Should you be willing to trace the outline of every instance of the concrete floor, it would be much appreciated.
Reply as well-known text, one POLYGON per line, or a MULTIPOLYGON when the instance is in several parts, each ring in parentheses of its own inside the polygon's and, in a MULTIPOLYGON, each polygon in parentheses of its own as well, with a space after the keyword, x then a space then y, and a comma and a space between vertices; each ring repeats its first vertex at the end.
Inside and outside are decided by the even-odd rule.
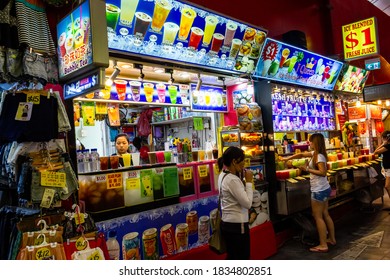
POLYGON ((326 253, 313 253, 308 250, 316 240, 306 237, 302 239, 302 232, 299 228, 293 236, 280 245, 276 254, 269 258, 271 260, 363 260, 390 260, 390 200, 385 193, 383 205, 381 198, 374 201, 371 208, 367 207, 363 207, 359 204, 344 213, 341 213, 334 210, 330 212, 335 222, 337 244, 334 246, 329 246, 329 251, 326 253))

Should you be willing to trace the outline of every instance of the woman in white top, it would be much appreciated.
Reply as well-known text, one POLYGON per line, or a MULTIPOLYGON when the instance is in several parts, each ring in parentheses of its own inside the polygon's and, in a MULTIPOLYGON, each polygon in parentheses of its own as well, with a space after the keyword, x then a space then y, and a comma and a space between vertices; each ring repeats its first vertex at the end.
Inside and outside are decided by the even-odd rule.
POLYGON ((328 211, 328 199, 331 193, 331 188, 327 178, 326 148, 325 145, 324 136, 319 133, 312 134, 309 139, 312 151, 299 153, 285 158, 281 158, 281 160, 290 160, 295 158, 310 157, 310 161, 306 161, 305 165, 298 167, 310 174, 310 183, 312 195, 311 200, 312 213, 315 220, 319 238, 319 242, 320 244, 314 247, 310 248, 311 252, 328 252, 328 244, 334 245, 336 244, 334 223, 328 211))
POLYGON ((227 253, 227 259, 250 259, 250 244, 249 225, 248 221, 249 217, 249 210, 252 204, 253 194, 252 184, 253 180, 253 175, 251 171, 244 169, 244 162, 245 156, 243 150, 237 147, 229 147, 218 160, 219 169, 224 171, 219 176, 218 183, 221 199, 222 221, 221 225, 223 237, 225 238, 227 253), (244 177, 244 182, 240 179, 244 177))

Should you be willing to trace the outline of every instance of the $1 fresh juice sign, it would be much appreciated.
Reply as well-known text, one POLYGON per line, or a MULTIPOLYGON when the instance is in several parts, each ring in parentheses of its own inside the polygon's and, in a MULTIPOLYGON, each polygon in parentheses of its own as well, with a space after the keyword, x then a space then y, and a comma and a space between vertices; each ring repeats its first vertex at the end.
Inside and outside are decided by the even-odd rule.
POLYGON ((376 22, 376 18, 372 17, 361 21, 349 24, 342 26, 343 43, 344 51, 344 60, 350 60, 357 59, 362 57, 371 56, 378 53, 379 43, 378 45, 376 22))

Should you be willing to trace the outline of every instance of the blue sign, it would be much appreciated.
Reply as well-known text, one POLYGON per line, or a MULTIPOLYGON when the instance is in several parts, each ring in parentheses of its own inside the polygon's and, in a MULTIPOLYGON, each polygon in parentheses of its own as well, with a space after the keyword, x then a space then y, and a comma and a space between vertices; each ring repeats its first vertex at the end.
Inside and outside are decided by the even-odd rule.
POLYGON ((264 78, 272 80, 295 84, 315 88, 327 90, 333 90, 335 83, 343 65, 343 63, 284 43, 267 38, 265 42, 257 65, 254 74, 255 77, 264 78))
POLYGON ((234 71, 240 73, 252 73, 255 66, 267 34, 265 30, 253 27, 182 2, 173 0, 134 0, 128 1, 106 0, 106 13, 109 49, 113 50, 139 54, 156 58, 163 58, 167 60, 183 62, 223 70, 234 71))
POLYGON ((102 77, 104 78, 104 68, 103 71, 101 70, 78 80, 76 80, 70 83, 64 85, 64 99, 72 98, 88 93, 90 93, 96 90, 105 88, 104 87, 104 79, 102 79, 102 77))
POLYGON ((205 86, 201 86, 199 90, 196 90, 196 84, 191 84, 191 110, 194 111, 218 112, 228 112, 227 96, 223 89, 219 87, 205 86))
POLYGON ((375 58, 373 59, 369 59, 365 60, 365 69, 370 70, 376 70, 381 68, 380 58, 379 60, 379 58, 375 58))

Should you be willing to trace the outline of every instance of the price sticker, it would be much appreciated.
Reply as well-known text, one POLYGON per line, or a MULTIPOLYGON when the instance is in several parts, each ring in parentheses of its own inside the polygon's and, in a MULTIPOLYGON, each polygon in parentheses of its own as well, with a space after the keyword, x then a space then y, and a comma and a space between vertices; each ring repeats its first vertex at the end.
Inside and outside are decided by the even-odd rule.
POLYGON ((198 166, 198 168, 199 176, 202 178, 207 177, 208 173, 208 169, 206 165, 202 165, 198 166))
POLYGON ((98 250, 96 250, 86 259, 89 260, 104 260, 103 256, 102 256, 98 250))
POLYGON ((51 258, 52 254, 49 248, 48 247, 45 247, 38 249, 36 252, 35 256, 36 260, 46 260, 51 258))
POLYGON ((66 173, 62 172, 43 171, 42 173, 41 171, 41 185, 44 186, 59 187, 63 188, 66 187, 66 173))
POLYGON ((26 101, 31 103, 39 105, 40 103, 40 93, 28 93, 27 95, 27 99, 26 101))
POLYGON ((192 168, 190 167, 186 168, 184 168, 182 169, 183 173, 183 176, 184 180, 191 180, 192 178, 192 168))
POLYGON ((126 190, 129 190, 140 189, 140 179, 138 178, 129 178, 127 179, 126 180, 126 190))
POLYGON ((269 40, 264 48, 265 51, 263 52, 262 57, 265 62, 265 60, 269 60, 273 61, 275 59, 279 49, 277 42, 270 41, 269 40))
POLYGON ((87 244, 88 244, 86 239, 82 236, 81 236, 76 240, 75 245, 76 249, 79 251, 83 250, 87 248, 87 244))
POLYGON ((114 173, 110 174, 107 174, 107 189, 110 189, 123 188, 122 173, 114 173))
POLYGON ((78 213, 80 214, 75 214, 74 216, 75 224, 78 225, 85 223, 85 215, 82 213, 78 213))

